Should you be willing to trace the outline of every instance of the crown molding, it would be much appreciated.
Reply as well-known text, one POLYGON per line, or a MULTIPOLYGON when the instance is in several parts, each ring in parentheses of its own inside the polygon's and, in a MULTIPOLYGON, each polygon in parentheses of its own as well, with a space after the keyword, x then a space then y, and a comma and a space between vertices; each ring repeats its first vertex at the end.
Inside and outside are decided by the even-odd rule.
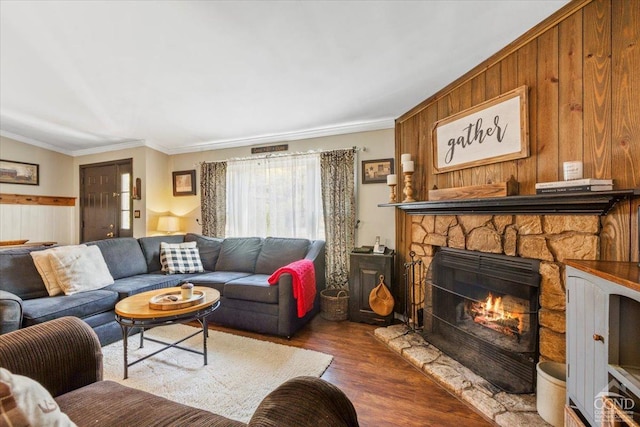
POLYGON ((0 130, 0 135, 15 140, 74 157, 97 154, 141 147, 148 147, 165 154, 170 155, 240 147, 277 142, 291 141, 354 133, 388 129, 393 129, 395 125, 395 118, 386 118, 378 120, 303 130, 252 137, 210 141, 188 145, 178 148, 169 148, 144 140, 134 140, 102 146, 77 150, 67 150, 41 141, 4 131, 0 130))
POLYGON ((73 156, 72 151, 64 149, 48 143, 43 142, 39 140, 27 137, 21 135, 6 131, 0 129, 0 136, 31 145, 70 156, 73 156))
POLYGON ((385 118, 385 119, 319 128, 265 135, 253 137, 210 141, 189 145, 179 148, 167 150, 170 155, 221 149, 241 147, 255 145, 315 138, 370 131, 389 129, 395 128, 395 118, 385 118))

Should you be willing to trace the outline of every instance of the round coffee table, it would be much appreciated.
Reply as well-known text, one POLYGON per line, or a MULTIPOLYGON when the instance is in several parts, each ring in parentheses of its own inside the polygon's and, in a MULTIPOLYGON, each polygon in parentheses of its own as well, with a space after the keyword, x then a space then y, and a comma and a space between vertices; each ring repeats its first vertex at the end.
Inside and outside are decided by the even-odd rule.
POLYGON ((180 288, 166 288, 135 294, 120 301, 115 305, 116 320, 121 326, 123 336, 124 368, 124 379, 128 378, 128 368, 152 356, 170 348, 176 348, 194 353, 203 355, 205 365, 207 365, 207 316, 220 306, 220 292, 212 288, 195 286, 192 290, 204 293, 204 298, 194 305, 187 307, 163 310, 150 308, 149 303, 153 297, 172 292, 180 288), (173 343, 169 343, 147 337, 146 339, 166 346, 129 364, 128 362, 128 338, 132 330, 140 328, 140 347, 144 347, 144 330, 155 327, 189 322, 198 321, 202 327, 202 329, 173 343), (203 337, 203 351, 200 352, 190 348, 179 346, 182 342, 201 333, 203 337))

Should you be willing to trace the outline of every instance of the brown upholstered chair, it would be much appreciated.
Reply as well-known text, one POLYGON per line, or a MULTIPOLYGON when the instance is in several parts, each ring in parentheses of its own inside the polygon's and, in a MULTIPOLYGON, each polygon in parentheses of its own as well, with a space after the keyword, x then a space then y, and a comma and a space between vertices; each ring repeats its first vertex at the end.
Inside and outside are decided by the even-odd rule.
MULTIPOLYGON (((161 397, 112 382, 102 380, 102 351, 96 334, 86 323, 76 317, 64 317, 2 335, 0 342, 0 367, 5 368, 15 374, 27 376, 39 382, 52 394, 59 406, 77 425, 108 426, 124 425, 129 426, 245 426, 245 424, 210 412, 174 402, 161 397)), ((284 383, 265 398, 258 407, 248 425, 264 427, 311 426, 327 427, 358 426, 357 416, 354 407, 345 394, 335 386, 321 379, 312 377, 298 377, 284 383)))

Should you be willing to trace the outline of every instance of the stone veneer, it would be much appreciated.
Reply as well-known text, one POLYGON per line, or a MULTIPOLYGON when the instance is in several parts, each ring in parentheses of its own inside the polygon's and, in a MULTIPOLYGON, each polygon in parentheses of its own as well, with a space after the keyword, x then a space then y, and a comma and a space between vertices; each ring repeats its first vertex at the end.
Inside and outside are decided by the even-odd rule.
MULTIPOLYGON (((446 247, 529 258, 540 260, 541 288, 540 286, 539 339, 540 359, 564 362, 566 357, 565 334, 565 303, 564 259, 596 260, 599 256, 600 224, 598 216, 556 215, 461 215, 457 216, 435 215, 411 216, 411 250, 422 259, 426 272, 438 247, 446 247)), ((415 295, 421 295, 418 289, 415 295)))

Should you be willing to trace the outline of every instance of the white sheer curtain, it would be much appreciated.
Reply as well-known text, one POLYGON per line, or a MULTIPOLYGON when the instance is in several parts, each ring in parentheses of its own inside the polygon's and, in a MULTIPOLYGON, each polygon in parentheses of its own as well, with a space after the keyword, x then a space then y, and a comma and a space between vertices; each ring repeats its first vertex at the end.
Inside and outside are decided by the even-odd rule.
POLYGON ((229 160, 227 164, 227 208, 226 237, 246 237, 250 236, 267 237, 294 237, 314 239, 325 239, 320 174, 320 159, 318 153, 309 153, 253 159, 229 160))

